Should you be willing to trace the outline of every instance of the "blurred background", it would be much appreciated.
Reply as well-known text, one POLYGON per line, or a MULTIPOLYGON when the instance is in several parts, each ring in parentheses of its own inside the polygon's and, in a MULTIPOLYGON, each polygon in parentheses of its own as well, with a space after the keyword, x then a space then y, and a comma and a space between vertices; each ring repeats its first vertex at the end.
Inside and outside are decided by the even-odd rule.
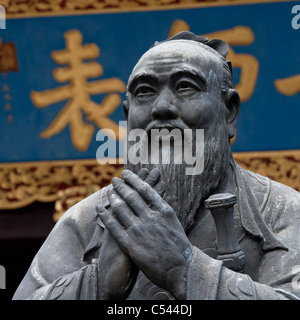
MULTIPOLYGON (((57 221, 69 207, 110 182, 112 177, 121 175, 122 164, 98 164, 95 153, 104 141, 97 140, 97 131, 108 127, 114 133, 108 138, 116 143, 116 156, 122 158, 122 146, 125 129, 118 123, 123 120, 122 102, 125 98, 126 84, 131 71, 141 55, 156 41, 164 40, 180 31, 187 30, 210 38, 219 38, 228 42, 231 47, 227 58, 232 61, 235 87, 240 93, 242 104, 236 135, 232 142, 232 147, 236 161, 245 168, 262 174, 300 191, 300 2, 295 1, 205 0, 33 0, 0 1, 0 103, 0 266, 0 289, 1 298, 10 299, 24 276, 34 256, 57 221)), ((103 153, 104 159, 110 155, 103 153)))

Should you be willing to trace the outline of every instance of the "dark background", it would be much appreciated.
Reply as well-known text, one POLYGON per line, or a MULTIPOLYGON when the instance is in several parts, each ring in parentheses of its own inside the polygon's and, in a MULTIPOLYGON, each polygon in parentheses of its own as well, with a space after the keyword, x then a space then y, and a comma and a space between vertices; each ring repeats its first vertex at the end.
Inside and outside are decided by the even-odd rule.
POLYGON ((54 203, 41 203, 37 202, 26 207, 15 210, 1 210, 0 219, 0 265, 4 266, 6 270, 6 290, 0 290, 0 299, 11 300, 12 296, 25 275, 35 255, 45 240, 55 223, 53 219, 54 203))

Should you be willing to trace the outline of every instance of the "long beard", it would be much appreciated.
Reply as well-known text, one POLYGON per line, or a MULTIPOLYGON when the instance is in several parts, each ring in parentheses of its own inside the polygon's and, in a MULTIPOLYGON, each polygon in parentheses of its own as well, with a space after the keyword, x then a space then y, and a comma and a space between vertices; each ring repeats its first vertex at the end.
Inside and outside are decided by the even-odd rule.
MULTIPOLYGON (((155 164, 148 163, 144 164, 133 164, 129 162, 125 164, 125 168, 137 173, 143 168, 147 168, 149 171, 154 168, 159 168, 161 175, 161 179, 166 185, 166 189, 163 197, 166 201, 174 210, 185 231, 191 227, 194 221, 194 216, 204 200, 217 188, 225 176, 231 155, 230 145, 228 141, 224 142, 225 132, 221 132, 222 130, 218 129, 219 132, 206 133, 204 147, 204 169, 201 174, 193 175, 186 175, 186 169, 192 166, 183 162, 180 164, 174 163, 173 148, 170 149, 170 164, 165 164, 162 162, 155 164)), ((133 142, 128 142, 129 149, 133 142)), ((195 137, 193 137, 193 143, 195 146, 195 137)))

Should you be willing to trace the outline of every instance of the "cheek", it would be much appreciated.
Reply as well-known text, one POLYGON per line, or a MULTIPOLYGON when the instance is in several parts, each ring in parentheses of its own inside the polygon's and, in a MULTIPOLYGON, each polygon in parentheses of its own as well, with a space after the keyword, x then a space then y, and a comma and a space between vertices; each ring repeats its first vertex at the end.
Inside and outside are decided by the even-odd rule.
POLYGON ((181 118, 189 127, 203 129, 209 126, 215 122, 219 117, 222 110, 219 99, 212 97, 211 94, 207 93, 205 94, 201 94, 201 97, 196 99, 190 99, 183 102, 181 109, 181 118))
POLYGON ((136 128, 145 129, 151 120, 151 108, 146 108, 136 107, 135 105, 131 105, 129 109, 128 116, 128 129, 132 129, 136 128))

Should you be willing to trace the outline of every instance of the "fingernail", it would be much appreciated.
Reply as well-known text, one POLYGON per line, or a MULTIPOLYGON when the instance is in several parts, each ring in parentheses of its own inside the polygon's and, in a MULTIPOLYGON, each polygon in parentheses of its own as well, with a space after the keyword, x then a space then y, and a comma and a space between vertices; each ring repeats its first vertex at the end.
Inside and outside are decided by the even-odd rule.
POLYGON ((150 173, 155 174, 160 174, 160 170, 157 168, 153 168, 150 173))
POLYGON ((122 179, 117 178, 119 177, 115 177, 112 179, 112 183, 114 187, 118 185, 119 185, 119 184, 121 180, 122 179))
POLYGON ((122 171, 122 175, 123 177, 127 177, 130 173, 130 171, 125 169, 125 170, 122 171))
POLYGON ((140 179, 145 180, 145 179, 147 176, 149 172, 148 171, 146 168, 143 168, 139 171, 138 176, 140 179))
POLYGON ((103 206, 99 204, 97 205, 96 206, 96 211, 99 213, 101 213, 105 210, 103 206))

